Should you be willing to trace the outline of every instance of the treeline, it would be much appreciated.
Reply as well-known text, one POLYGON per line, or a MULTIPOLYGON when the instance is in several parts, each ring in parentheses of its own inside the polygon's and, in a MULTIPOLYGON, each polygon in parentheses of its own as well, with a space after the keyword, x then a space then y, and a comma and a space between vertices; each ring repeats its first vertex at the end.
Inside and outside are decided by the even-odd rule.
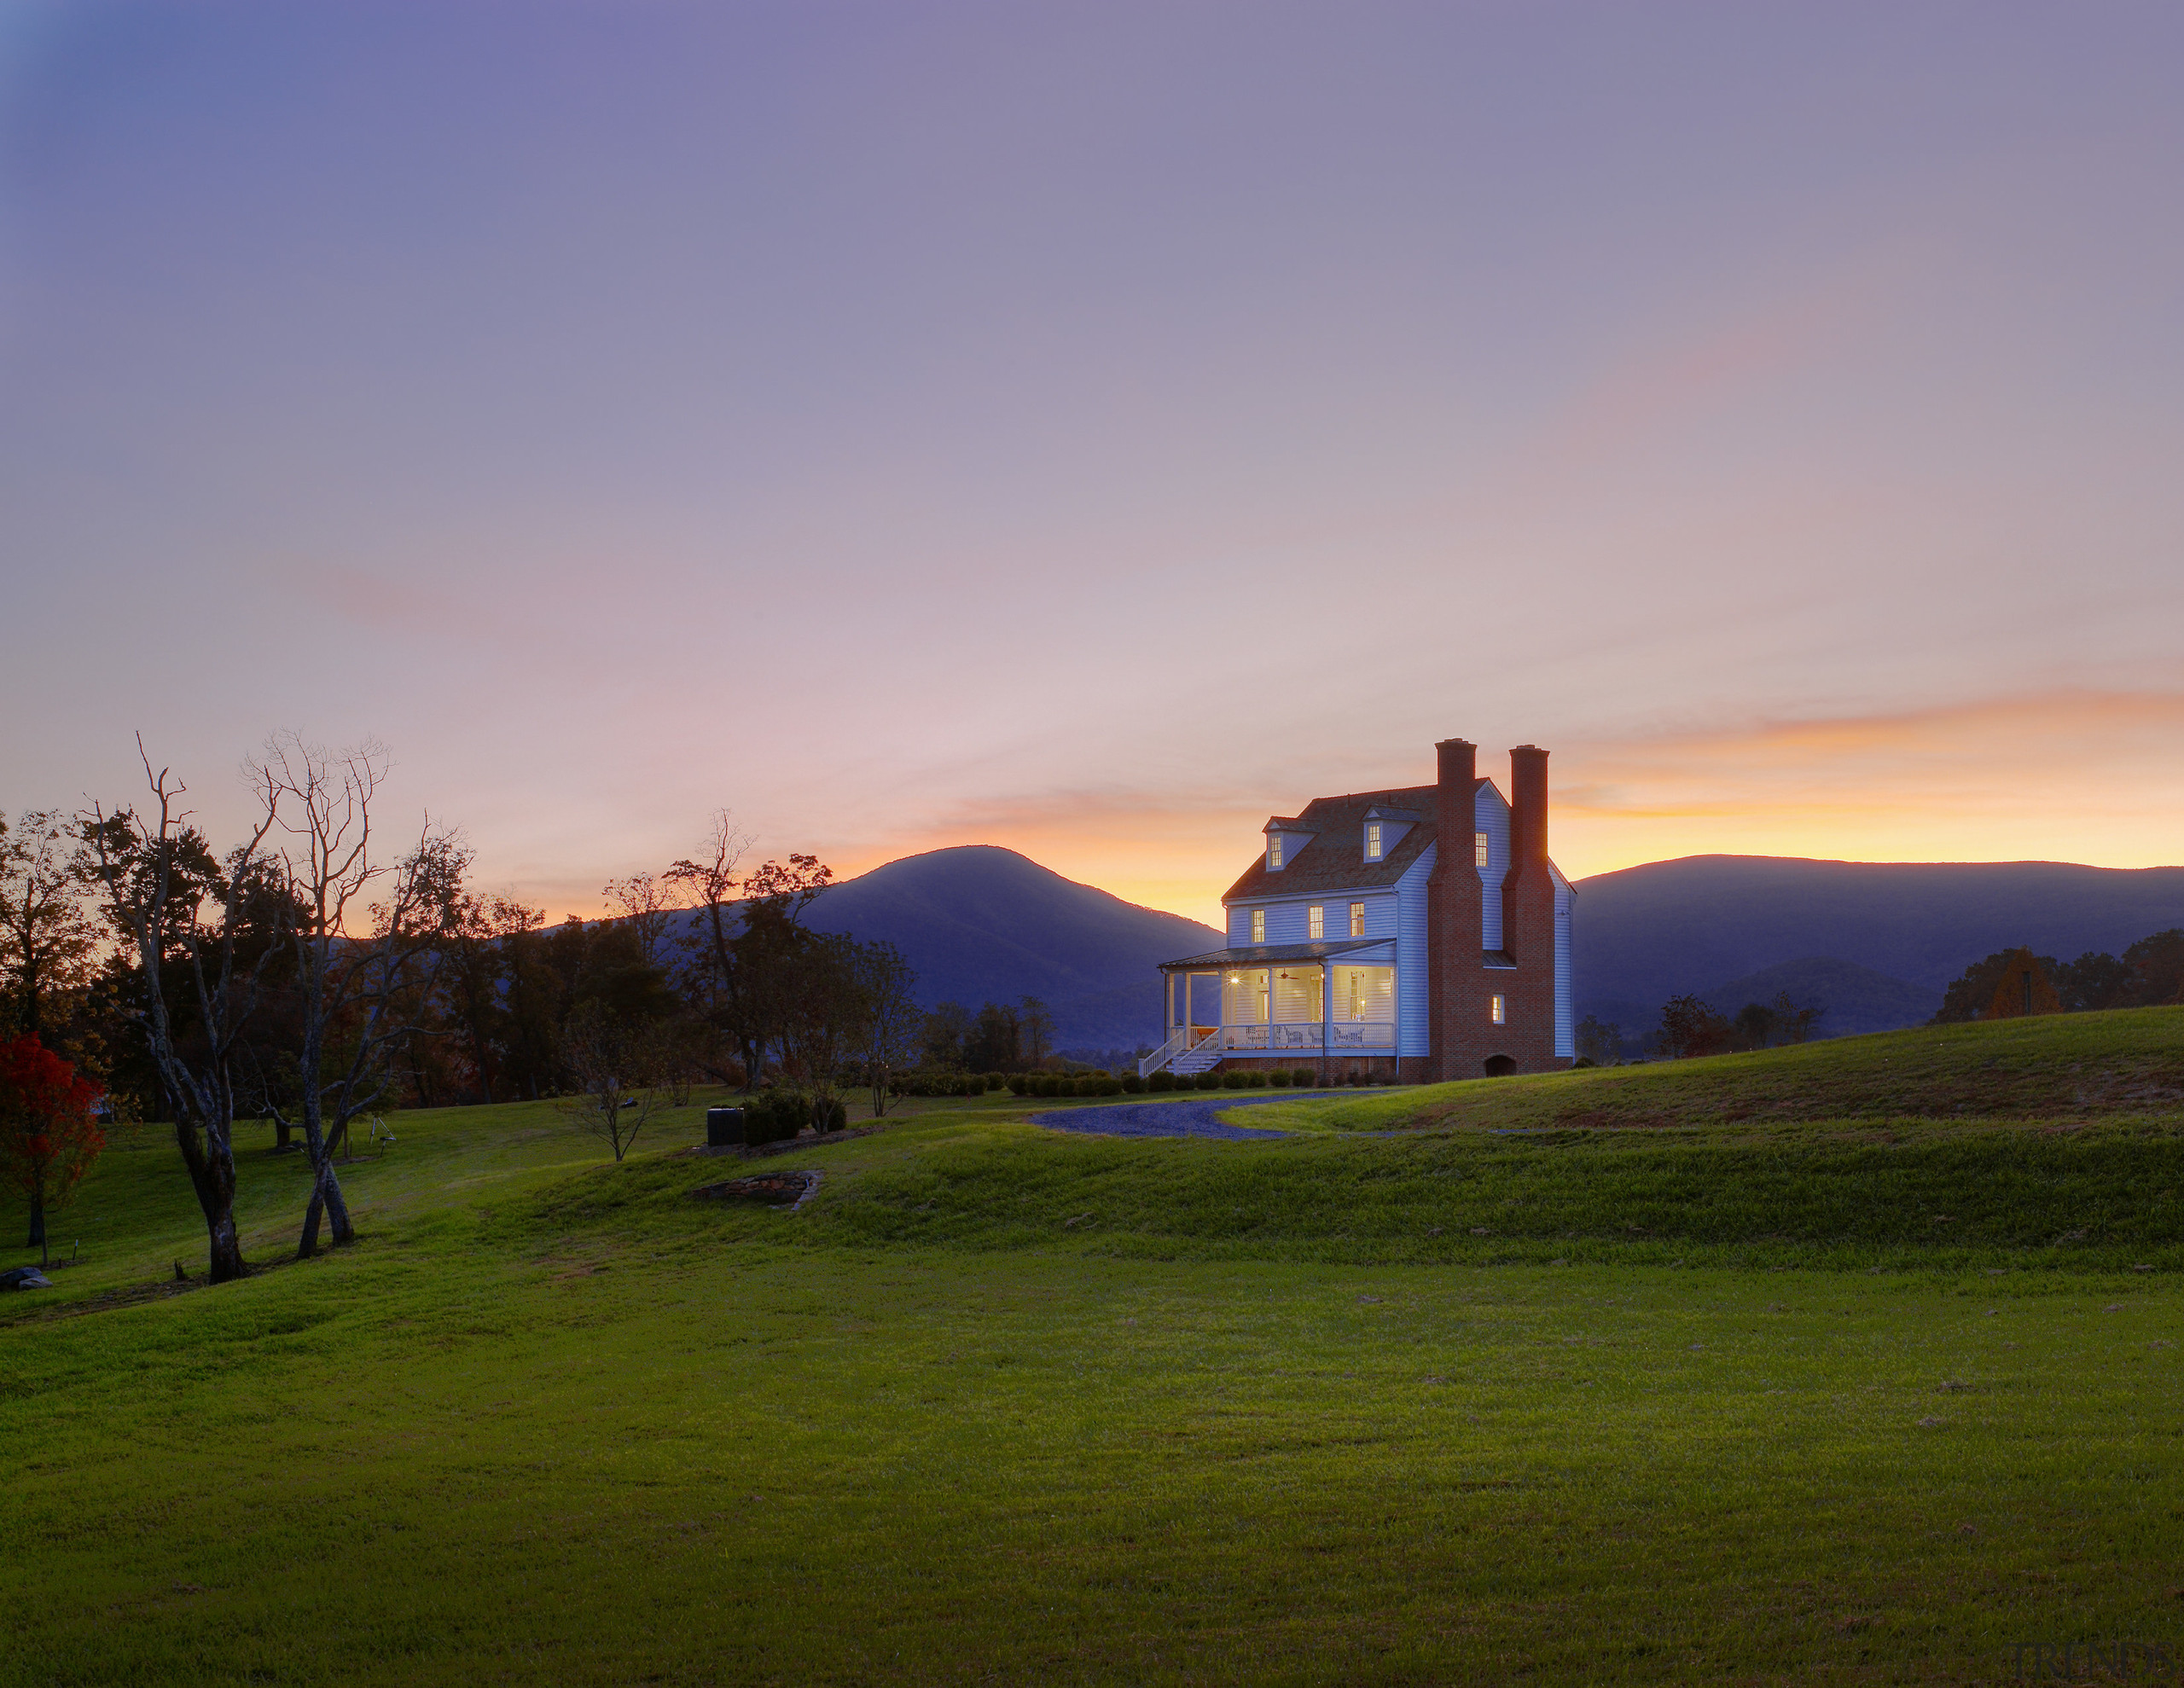
MULTIPOLYGON (((2030 957, 2064 1012, 2083 1012, 2184 1003, 2184 929, 2172 928, 2152 934, 2127 947, 2122 956, 2089 950, 2067 964, 2052 957, 2030 957)), ((1929 1024, 1964 1023, 1986 1016, 2014 961, 2030 952, 2013 949, 1997 952, 1973 963, 1948 988, 1942 1007, 1929 1024)))
MULTIPOLYGON (((2149 935, 2127 948, 2121 956, 2088 950, 2068 964, 2023 948, 1999 951, 1971 964, 1949 987, 1931 1024, 1959 1024, 1990 1017, 2001 994, 2014 999, 2017 976, 2030 968, 2046 989, 2036 993, 2036 1012, 2075 1012, 2184 1003, 2184 929, 2171 928, 2149 935)), ((1641 1054, 1661 1059, 1682 1059, 1801 1043, 1818 1035, 1825 1006, 1798 1003, 1784 992, 1769 1004, 1748 1003, 1733 1016, 1723 1015, 1696 995, 1676 995, 1664 1005, 1658 1025, 1642 1041, 1641 1054)), ((1577 1028, 1578 1065, 1609 1065, 1623 1059, 1629 1044, 1621 1026, 1589 1015, 1577 1028)))
MULTIPOLYGON (((620 1157, 644 1119, 700 1080, 797 1093, 794 1107, 824 1127, 842 1121, 841 1089, 866 1085, 879 1113, 931 1047, 911 967, 893 947, 810 930, 804 917, 833 874, 810 855, 741 868, 748 842, 723 812, 695 856, 606 886, 612 917, 547 926, 543 912, 473 885, 471 852, 457 832, 428 825, 390 850, 375 809, 388 758, 376 744, 336 754, 281 734, 247 768, 256 803, 246 836, 215 841, 192 821, 182 781, 146 762, 146 791, 132 803, 0 815, 0 1035, 32 1037, 99 1087, 108 1118, 170 1127, 206 1220, 215 1280, 242 1272, 232 1215, 235 1122, 270 1121, 278 1147, 306 1152, 313 1172, 299 1251, 353 1235, 338 1175, 353 1123, 385 1107, 556 1096, 620 1157)), ((992 1015, 1020 1044, 1051 1036, 1043 1007, 1032 1002, 992 1015)))
MULTIPOLYGON (((1733 1016, 1723 1015, 1696 995, 1678 995, 1664 1004, 1658 1025, 1642 1042, 1641 1053, 1664 1059, 1680 1059, 1802 1044, 1815 1036, 1827 1011, 1823 1005, 1798 1002, 1784 991, 1769 1003, 1747 1003, 1733 1016)), ((1588 1015, 1577 1027, 1576 1041, 1578 1066, 1612 1065, 1624 1059, 1627 1042, 1622 1026, 1588 1015)))

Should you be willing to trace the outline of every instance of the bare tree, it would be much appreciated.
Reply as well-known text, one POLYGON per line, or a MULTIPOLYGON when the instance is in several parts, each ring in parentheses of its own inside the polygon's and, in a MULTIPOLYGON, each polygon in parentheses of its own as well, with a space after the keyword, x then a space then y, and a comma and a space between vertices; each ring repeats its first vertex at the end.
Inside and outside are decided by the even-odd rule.
MULTIPOLYGON (((692 1001, 700 1003, 714 1030, 733 1037, 743 1018, 737 1011, 741 977, 735 946, 738 922, 735 907, 739 862, 752 840, 737 827, 732 812, 723 809, 713 815, 706 840, 696 856, 677 861, 662 877, 665 883, 678 886, 697 900, 696 921, 682 940, 691 959, 688 972, 692 1001)), ((757 1055, 745 1050, 743 1088, 747 1093, 757 1080, 757 1055)))
POLYGON ((671 1058, 659 1027, 618 1020, 595 1000, 581 1003, 571 1015, 563 1035, 563 1059, 578 1088, 561 1106, 578 1128, 607 1140, 619 1163, 647 1124, 672 1105, 665 1082, 671 1058))
POLYGON ((625 922, 636 937, 644 964, 651 968, 661 966, 663 944, 675 910, 668 900, 668 886, 672 881, 672 869, 669 877, 657 879, 652 874, 642 873, 609 882, 602 888, 602 896, 620 913, 615 917, 625 922))
POLYGON ((36 1036, 48 1033, 53 1019, 49 1009, 56 995, 86 984, 97 937, 84 908, 84 884, 80 862, 75 858, 73 829, 59 810, 20 812, 12 830, 0 817, 0 977, 15 1007, 19 1030, 36 1036))
POLYGON ((215 1284, 239 1279, 246 1273, 234 1214, 234 1061, 238 1043, 258 1001, 259 980, 278 947, 265 944, 252 963, 239 962, 240 940, 265 888, 258 852, 274 822, 264 814, 247 843, 231 854, 206 889, 189 870, 192 856, 204 856, 202 842, 177 806, 188 788, 166 769, 154 772, 139 739, 139 751, 151 797, 145 815, 93 805, 82 815, 90 870, 98 877, 110 917, 136 952, 143 980, 137 1012, 159 1078, 175 1109, 177 1140, 209 1232, 209 1275, 215 1284), (196 1020, 196 1035, 185 1053, 170 995, 170 952, 175 952, 196 1020), (219 906, 217 924, 204 919, 207 901, 219 906))
POLYGON ((915 1059, 923 1017, 915 995, 915 973, 898 948, 882 941, 857 946, 857 1053, 868 1076, 874 1118, 883 1118, 889 1099, 889 1083, 895 1072, 915 1059))
POLYGON ((284 732, 268 740, 263 759, 249 765, 262 806, 289 843, 269 855, 293 909, 290 928, 300 1024, 297 1074, 301 1122, 315 1176, 298 1251, 301 1257, 314 1253, 322 1215, 337 1245, 354 1240, 354 1227, 334 1168, 351 1120, 384 1095, 389 1057, 423 1028, 401 1010, 418 1002, 426 955, 453 919, 469 853, 456 838, 426 824, 415 848, 392 867, 374 857, 372 804, 389 768, 386 751, 375 741, 334 755, 284 732), (389 895, 362 931, 350 930, 374 884, 392 874, 389 895), (343 1045, 329 1059, 328 1039, 337 1035, 343 1045))

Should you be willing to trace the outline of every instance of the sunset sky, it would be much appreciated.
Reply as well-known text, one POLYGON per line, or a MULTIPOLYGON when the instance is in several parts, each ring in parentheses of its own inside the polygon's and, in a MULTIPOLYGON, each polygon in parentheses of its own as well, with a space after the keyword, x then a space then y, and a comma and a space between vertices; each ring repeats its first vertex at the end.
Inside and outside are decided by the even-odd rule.
POLYGON ((1429 780, 1435 739, 1467 736, 1504 786, 1509 745, 1553 749, 1555 857, 1572 877, 1696 851, 2152 865, 2184 857, 2184 8, 2127 4, 1027 4, 0 3, 0 809, 131 798, 136 733, 186 776, 217 838, 243 818, 237 764, 273 728, 392 746, 390 813, 460 823, 485 880, 561 913, 596 911, 601 881, 684 855, 723 805, 774 855, 808 849, 846 873, 945 844, 997 843, 1134 900, 1210 919, 1267 819, 1320 794, 1429 780))

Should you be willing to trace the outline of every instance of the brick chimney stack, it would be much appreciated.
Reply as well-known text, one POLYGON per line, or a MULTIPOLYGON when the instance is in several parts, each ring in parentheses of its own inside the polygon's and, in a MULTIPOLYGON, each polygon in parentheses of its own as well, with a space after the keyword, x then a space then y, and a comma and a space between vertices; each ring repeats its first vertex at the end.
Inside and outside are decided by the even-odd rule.
POLYGON ((1513 866, 1521 870, 1536 867, 1544 875, 1548 861, 1548 751, 1530 745, 1512 749, 1511 844, 1513 866))
POLYGON ((1454 738, 1437 744, 1437 777, 1435 791, 1436 862, 1428 886, 1428 991, 1434 1053, 1429 1079, 1467 1077, 1477 1075, 1483 1059, 1485 993, 1480 963, 1483 933, 1482 888, 1472 845, 1476 826, 1477 745, 1454 738))
POLYGON ((1511 750, 1511 863, 1503 885, 1503 948, 1517 970, 1506 975, 1508 1006, 1507 1041, 1523 1070, 1559 1064, 1554 1055, 1556 970, 1554 908, 1555 896, 1548 854, 1548 752, 1531 745, 1511 750))

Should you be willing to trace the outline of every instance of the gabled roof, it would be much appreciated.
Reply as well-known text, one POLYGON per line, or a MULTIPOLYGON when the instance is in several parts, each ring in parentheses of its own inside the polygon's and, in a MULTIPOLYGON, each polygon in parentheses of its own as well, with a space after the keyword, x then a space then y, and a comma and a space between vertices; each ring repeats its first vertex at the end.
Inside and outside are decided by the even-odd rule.
MULTIPOLYGON (((1428 786, 1315 799, 1294 818, 1296 829, 1316 834, 1288 858, 1282 870, 1269 871, 1262 854, 1223 896, 1224 902, 1260 897, 1393 887, 1434 839, 1436 787, 1428 786), (1367 862, 1362 856, 1362 829, 1368 811, 1377 809, 1384 819, 1398 811, 1418 817, 1379 862, 1367 862)), ((1475 791, 1492 784, 1483 776, 1475 781, 1475 791)))

